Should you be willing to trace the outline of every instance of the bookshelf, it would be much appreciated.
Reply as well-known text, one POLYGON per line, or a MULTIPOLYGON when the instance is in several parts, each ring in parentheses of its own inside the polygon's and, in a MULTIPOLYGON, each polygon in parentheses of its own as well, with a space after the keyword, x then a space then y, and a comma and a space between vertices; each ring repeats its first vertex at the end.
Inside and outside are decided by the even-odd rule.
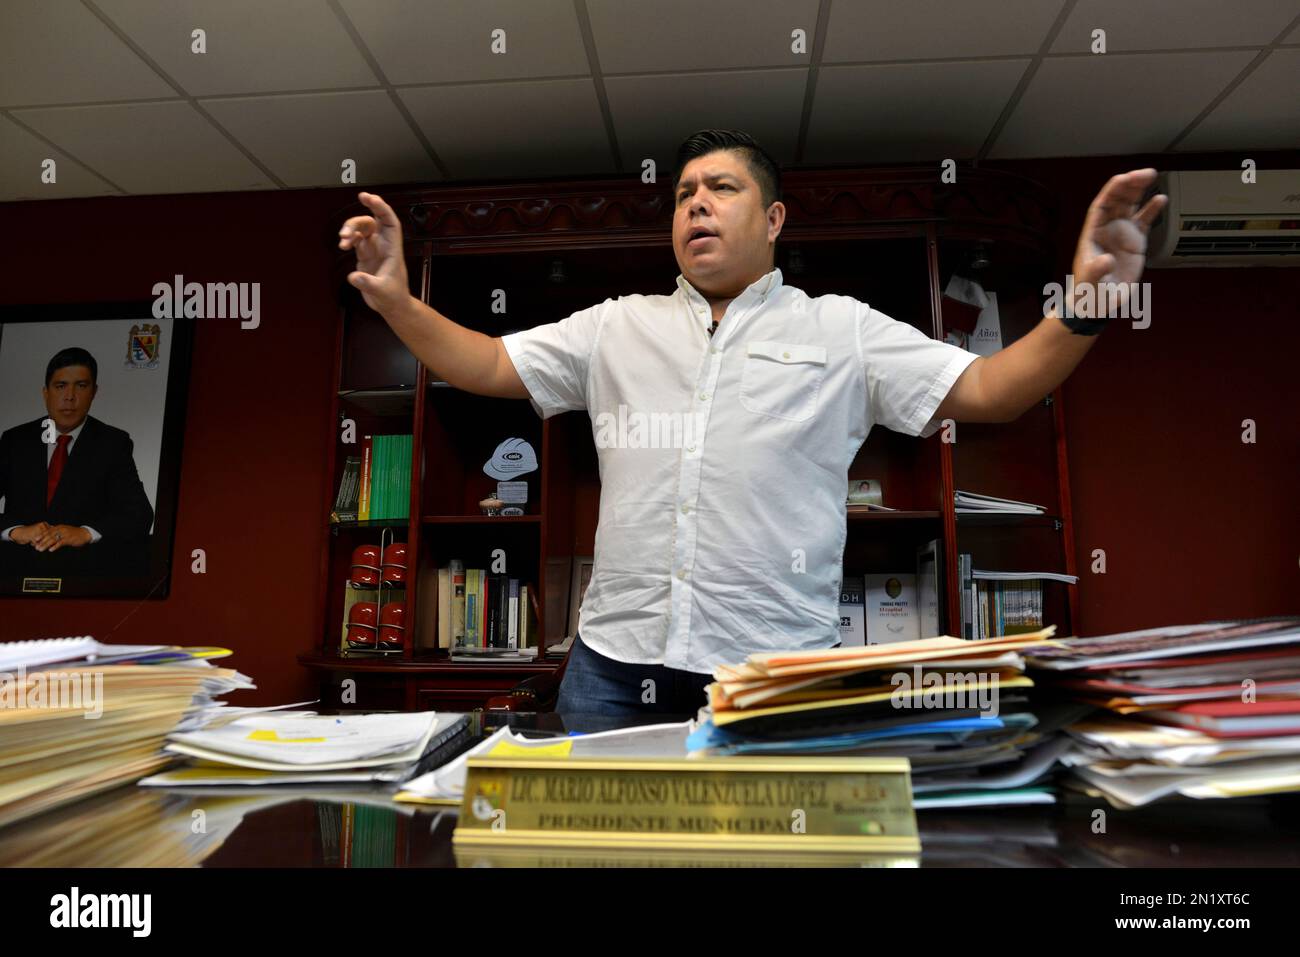
MULTIPOLYGON (((427 641, 436 629, 436 569, 454 557, 484 569, 496 549, 506 554, 507 573, 535 587, 543 649, 568 635, 569 569, 574 556, 593 554, 600 491, 599 468, 588 415, 573 411, 542 421, 527 401, 477 396, 436 381, 345 282, 353 257, 339 253, 331 277, 337 297, 335 390, 331 398, 328 516, 347 456, 358 452, 339 441, 342 419, 352 418, 359 434, 410 433, 414 437, 409 517, 399 522, 332 525, 320 563, 322 603, 317 616, 318 647, 298 659, 319 674, 323 701, 348 708, 338 695, 344 678, 354 678, 359 708, 474 710, 529 677, 551 673, 558 662, 488 664, 455 662, 427 641), (377 541, 385 524, 407 542, 410 568, 406 590, 408 639, 399 654, 380 659, 341 651, 344 593, 352 548, 377 541), (496 485, 481 469, 498 444, 508 437, 524 437, 538 453, 538 470, 525 475, 530 497, 523 517, 481 516, 477 505, 496 485)), ((813 295, 848 294, 935 337, 943 335, 939 301, 948 278, 979 250, 989 263, 977 276, 999 296, 1005 344, 1029 329, 1042 308, 1036 291, 1053 278, 1055 207, 1043 189, 1028 179, 993 171, 960 170, 958 184, 942 184, 931 168, 795 171, 784 176, 787 223, 776 250, 785 281, 813 295)), ((672 208, 665 185, 648 185, 629 179, 383 190, 403 224, 413 294, 462 325, 493 336, 559 319, 608 298, 635 292, 671 292, 678 270, 670 243, 672 208)), ((969 551, 976 567, 1074 572, 1066 450, 1059 391, 1013 424, 959 424, 956 444, 874 429, 850 467, 849 478, 879 478, 888 512, 846 511, 845 574, 914 570, 917 548, 934 539, 941 543, 940 622, 948 634, 961 634, 957 555, 969 551), (1049 505, 1050 516, 958 516, 952 502, 955 487, 1049 505)), ((1049 618, 1069 634, 1077 602, 1075 586, 1047 584, 1049 618)), ((332 219, 327 236, 362 208, 354 203, 332 219)))

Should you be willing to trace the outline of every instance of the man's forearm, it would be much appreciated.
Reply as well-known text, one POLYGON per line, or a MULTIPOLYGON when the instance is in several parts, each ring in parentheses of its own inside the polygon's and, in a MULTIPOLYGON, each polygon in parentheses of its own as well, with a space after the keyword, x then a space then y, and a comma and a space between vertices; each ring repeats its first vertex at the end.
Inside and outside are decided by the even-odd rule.
POLYGON ((1054 310, 1039 322, 1028 334, 985 359, 981 374, 980 384, 990 407, 1000 410, 1005 421, 1010 421, 1018 417, 1054 390, 1070 374, 1099 336, 1075 334, 1065 327, 1054 310))
POLYGON ((408 297, 403 306, 385 317, 391 327, 419 361, 452 386, 482 395, 494 395, 499 348, 494 338, 459 325, 413 297, 408 297))

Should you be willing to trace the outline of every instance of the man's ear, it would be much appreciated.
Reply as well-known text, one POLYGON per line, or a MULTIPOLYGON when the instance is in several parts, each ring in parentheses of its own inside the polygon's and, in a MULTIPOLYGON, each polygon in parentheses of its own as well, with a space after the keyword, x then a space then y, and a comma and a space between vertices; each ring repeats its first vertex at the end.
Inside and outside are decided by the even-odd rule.
POLYGON ((768 235, 769 242, 775 242, 783 228, 786 212, 784 204, 780 201, 774 201, 767 211, 768 235))

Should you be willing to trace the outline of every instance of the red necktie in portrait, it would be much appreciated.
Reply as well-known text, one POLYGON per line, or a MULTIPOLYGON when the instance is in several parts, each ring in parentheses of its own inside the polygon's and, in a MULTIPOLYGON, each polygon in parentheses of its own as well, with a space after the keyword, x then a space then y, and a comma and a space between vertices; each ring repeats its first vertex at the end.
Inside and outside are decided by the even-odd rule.
POLYGON ((68 458, 68 446, 72 438, 69 434, 58 435, 57 445, 49 463, 47 474, 47 507, 51 503, 62 474, 63 470, 68 458))

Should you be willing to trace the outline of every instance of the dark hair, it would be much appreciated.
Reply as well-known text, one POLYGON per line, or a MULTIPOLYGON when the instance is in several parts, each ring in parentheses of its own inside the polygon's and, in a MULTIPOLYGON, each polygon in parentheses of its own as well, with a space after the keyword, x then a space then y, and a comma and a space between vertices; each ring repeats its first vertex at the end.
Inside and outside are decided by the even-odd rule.
POLYGON ((782 198, 780 170, 774 160, 757 142, 753 137, 743 131, 707 129, 697 131, 689 136, 679 147, 672 180, 672 189, 675 205, 678 185, 685 166, 695 158, 720 150, 734 151, 740 154, 760 188, 763 206, 765 210, 782 198))
POLYGON ((72 366, 85 366, 90 369, 92 382, 97 384, 97 363, 93 356, 85 349, 78 347, 69 347, 61 350, 52 357, 47 366, 44 385, 48 386, 55 372, 61 369, 72 366))

